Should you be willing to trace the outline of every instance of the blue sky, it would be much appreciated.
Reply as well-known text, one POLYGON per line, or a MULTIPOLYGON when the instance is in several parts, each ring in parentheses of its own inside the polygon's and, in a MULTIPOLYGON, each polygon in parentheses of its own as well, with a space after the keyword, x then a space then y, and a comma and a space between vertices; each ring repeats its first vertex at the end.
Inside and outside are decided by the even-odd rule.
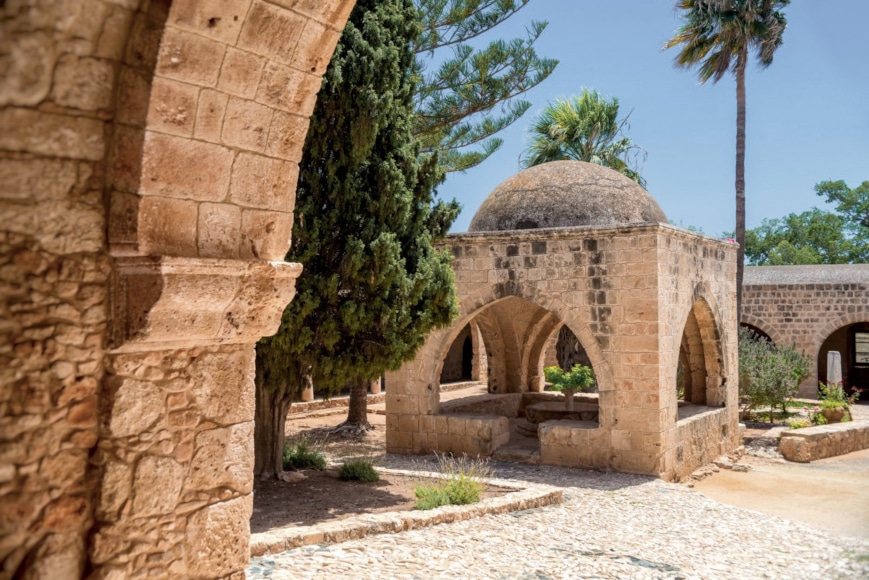
MULTIPOLYGON (((458 199, 464 208, 452 231, 464 231, 482 201, 498 184, 518 171, 518 162, 531 120, 548 102, 580 92, 583 87, 593 88, 605 95, 618 97, 623 113, 631 112, 629 136, 648 153, 642 169, 651 193, 671 220, 684 226, 693 225, 713 236, 734 228, 735 124, 735 82, 731 75, 714 84, 699 85, 695 73, 672 67, 675 50, 660 51, 680 22, 670 0, 534 0, 495 31, 503 38, 518 36, 530 20, 548 20, 550 25, 536 45, 538 54, 561 60, 553 75, 525 96, 533 105, 523 118, 499 135, 506 141, 500 150, 481 165, 463 174, 451 174, 439 190, 441 197, 458 199)), ((774 218, 824 205, 812 188, 817 181, 844 179, 852 188, 869 179, 869 43, 864 30, 869 18, 869 0, 795 0, 786 10, 788 27, 772 66, 762 71, 753 65, 747 73, 747 150, 746 169, 747 227, 756 227, 765 218, 774 218)))

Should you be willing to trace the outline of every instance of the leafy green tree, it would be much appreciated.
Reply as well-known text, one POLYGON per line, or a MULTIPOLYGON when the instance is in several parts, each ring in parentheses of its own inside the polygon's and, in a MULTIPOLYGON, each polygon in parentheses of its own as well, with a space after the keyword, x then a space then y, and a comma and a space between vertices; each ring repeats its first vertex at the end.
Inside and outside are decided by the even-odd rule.
POLYGON ((776 50, 782 43, 787 21, 782 10, 791 0, 677 0, 676 7, 682 11, 683 24, 663 48, 681 47, 675 59, 676 66, 682 68, 696 68, 701 84, 711 80, 716 84, 728 73, 733 73, 736 80, 737 114, 736 133, 736 210, 735 239, 739 245, 737 261, 737 312, 741 305, 741 294, 744 266, 745 240, 745 138, 746 114, 745 72, 750 54, 754 53, 760 66, 765 68, 771 64, 776 50))
POLYGON ((639 151, 639 147, 623 134, 629 118, 618 119, 619 103, 617 97, 608 100, 593 90, 583 89, 581 95, 557 100, 546 107, 532 124, 530 141, 522 165, 529 167, 556 160, 579 160, 609 167, 636 181, 644 187, 646 183, 636 169, 630 167, 629 156, 639 151))
POLYGON ((815 186, 816 193, 835 205, 835 213, 815 208, 800 214, 792 213, 780 219, 765 219, 759 227, 746 231, 745 252, 748 263, 758 265, 836 264, 869 263, 869 181, 854 189, 850 189, 843 181, 824 181, 815 186))
POLYGON ((364 404, 367 382, 413 356, 430 330, 450 323, 457 310, 449 253, 436 251, 432 243, 445 235, 458 212, 458 203, 436 201, 432 189, 444 178, 435 156, 421 156, 419 144, 413 139, 413 55, 409 45, 419 31, 412 0, 358 0, 322 82, 300 166, 292 249, 285 259, 303 264, 305 269, 296 285, 296 296, 284 312, 279 332, 257 344, 257 387, 255 437, 255 473, 261 477, 279 474, 286 414, 292 401, 311 379, 318 387, 334 391, 351 382, 351 400, 363 399, 347 420, 351 430, 368 428, 364 404))
MULTIPOLYGON (((869 254, 869 206, 869 181, 865 181, 859 186, 853 189, 849 188, 843 180, 837 181, 824 181, 816 184, 815 189, 816 194, 825 198, 828 203, 835 204, 836 210, 846 221, 846 227, 857 245, 861 245, 869 254)), ((869 261, 869 256, 865 253, 860 258, 856 258, 852 261, 869 261)))
POLYGON ((746 231, 745 240, 745 256, 748 263, 754 265, 834 264, 849 263, 851 254, 854 250, 852 242, 847 238, 845 231, 845 221, 840 215, 814 208, 801 214, 792 213, 780 219, 764 219, 760 226, 746 231))
POLYGON ((420 140, 423 153, 438 153, 441 165, 448 172, 463 171, 480 164, 500 147, 503 141, 496 134, 519 119, 530 108, 530 102, 517 97, 545 80, 555 69, 557 60, 538 57, 533 46, 548 23, 532 21, 526 29, 526 37, 509 40, 495 39, 481 48, 474 46, 472 42, 499 25, 527 5, 529 0, 414 0, 423 29, 422 34, 411 44, 416 57, 413 70, 420 80, 414 95, 416 113, 413 132, 420 140))

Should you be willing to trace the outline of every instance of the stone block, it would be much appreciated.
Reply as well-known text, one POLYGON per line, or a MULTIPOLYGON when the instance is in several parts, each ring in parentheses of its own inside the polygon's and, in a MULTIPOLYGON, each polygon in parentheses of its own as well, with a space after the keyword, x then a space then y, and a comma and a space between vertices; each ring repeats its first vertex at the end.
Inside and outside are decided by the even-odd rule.
POLYGON ((66 54, 59 59, 55 73, 51 97, 54 102, 62 106, 87 111, 91 111, 111 108, 112 104, 114 80, 114 70, 113 65, 110 61, 88 57, 81 57, 71 54, 66 54))
POLYGON ((309 118, 278 111, 275 111, 272 117, 266 148, 266 153, 272 157, 297 162, 301 160, 302 149, 309 127, 309 118))
POLYGON ((241 28, 252 0, 197 0, 199 1, 172 6, 168 23, 206 37, 231 45, 237 41, 241 28))
POLYGON ((222 139, 225 144, 253 151, 260 152, 265 149, 269 127, 271 123, 272 109, 260 104, 231 96, 228 102, 222 129, 222 139))
POLYGON ((204 201, 221 201, 225 198, 229 185, 234 154, 231 150, 217 145, 195 141, 179 137, 147 132, 145 136, 142 164, 142 175, 140 191, 144 195, 155 195, 204 201))
POLYGON ((116 128, 116 135, 113 142, 112 161, 112 182, 115 188, 121 191, 136 194, 138 193, 141 180, 141 168, 143 152, 144 131, 134 128, 121 125, 116 128))
POLYGON ((226 257, 237 258, 239 254, 239 246, 241 239, 241 209, 236 206, 229 204, 204 203, 199 206, 198 219, 198 254, 203 257, 226 257))
POLYGON ((245 20, 238 43, 239 47, 261 55, 272 61, 288 64, 293 63, 293 55, 306 23, 306 19, 302 16, 291 11, 261 1, 255 0, 245 20))
POLYGON ((157 77, 153 82, 151 90, 150 106, 147 116, 148 129, 180 136, 192 136, 196 116, 199 91, 199 87, 185 83, 157 77))
POLYGON ((399 415, 399 422, 398 429, 403 432, 412 433, 420 433, 419 424, 419 415, 405 415, 399 415))
POLYGON ((227 425, 252 421, 254 416, 254 380, 255 370, 253 349, 249 347, 240 347, 234 350, 202 353, 189 367, 190 376, 194 379, 194 385, 191 391, 193 399, 203 418, 220 425, 227 425), (233 389, 226 389, 227 385, 232 385, 233 389))
POLYGON ((468 420, 466 417, 456 416, 448 416, 449 431, 449 435, 465 436, 467 432, 467 426, 468 420))
POLYGON ((117 377, 112 379, 117 386, 109 420, 109 429, 112 437, 121 438, 159 430, 165 419, 165 408, 164 395, 154 383, 117 377))
POLYGON ((436 433, 435 422, 434 416, 430 415, 419 415, 419 431, 422 433, 436 433))
POLYGON ((210 40, 198 35, 179 30, 171 26, 167 26, 164 33, 157 62, 156 75, 186 82, 206 87, 214 87, 217 82, 226 47, 223 43, 210 40))
POLYGON ((209 90, 202 90, 200 94, 195 125, 194 134, 197 139, 202 139, 210 142, 217 143, 221 142, 221 134, 228 98, 226 94, 217 91, 209 90))
POLYGON ((241 206, 259 209, 268 209, 286 212, 293 212, 294 193, 298 177, 298 164, 274 159, 250 153, 240 153, 233 168, 230 190, 230 199, 241 206))
POLYGON ((29 159, 25 160, 7 159, 0 159, 0 198, 21 201, 40 200, 63 200, 69 195, 77 179, 77 166, 74 161, 57 159, 29 159))
POLYGON ((209 575, 220 577, 242 574, 250 559, 250 527, 249 523, 252 512, 252 494, 211 505, 199 510, 189 517, 185 532, 184 551, 184 560, 189 570, 206 570, 209 575))
POLYGON ((52 157, 85 159, 95 161, 101 161, 105 154, 104 123, 96 119, 47 113, 28 109, 10 107, 0 109, 0 127, 4 127, 0 134, 0 148, 10 151, 23 151, 52 157))
POLYGON ((34 30, 24 34, 8 34, 4 31, 4 82, 0 84, 0 106, 37 106, 50 92, 57 55, 57 50, 50 29, 34 30))
POLYGON ((310 19, 305 26, 293 56, 293 66, 302 70, 321 76, 325 73, 340 36, 338 31, 327 27, 310 19))
POLYGON ((151 255, 196 256, 198 251, 197 244, 197 204, 193 201, 160 197, 144 197, 140 203, 138 228, 140 249, 144 254, 151 255))
POLYGON ((253 99, 256 93, 259 82, 266 60, 256 55, 230 47, 227 51, 221 70, 218 86, 222 91, 247 99, 253 99))
POLYGON ((188 473, 185 488, 189 490, 208 490, 219 487, 226 487, 242 494, 247 494, 252 491, 254 458, 253 441, 253 421, 224 428, 218 428, 200 432, 195 438, 195 451, 188 473))
POLYGON ((321 77, 311 74, 307 74, 270 61, 265 67, 257 92, 256 101, 305 118, 311 117, 316 100, 316 95, 319 90, 321 82, 321 77))
POLYGON ((136 517, 159 516, 173 513, 178 501, 182 487, 185 469, 172 458, 147 455, 140 459, 135 468, 133 479, 132 491, 133 497, 132 512, 136 517))

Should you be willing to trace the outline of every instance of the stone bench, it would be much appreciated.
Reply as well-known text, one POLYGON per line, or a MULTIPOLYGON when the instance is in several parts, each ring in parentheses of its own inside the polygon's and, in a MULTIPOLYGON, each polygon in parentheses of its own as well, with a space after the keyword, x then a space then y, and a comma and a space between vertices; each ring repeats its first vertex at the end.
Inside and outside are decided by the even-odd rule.
POLYGON ((814 460, 841 455, 869 448, 869 421, 850 422, 819 426, 783 432, 778 451, 789 461, 806 463, 814 460))

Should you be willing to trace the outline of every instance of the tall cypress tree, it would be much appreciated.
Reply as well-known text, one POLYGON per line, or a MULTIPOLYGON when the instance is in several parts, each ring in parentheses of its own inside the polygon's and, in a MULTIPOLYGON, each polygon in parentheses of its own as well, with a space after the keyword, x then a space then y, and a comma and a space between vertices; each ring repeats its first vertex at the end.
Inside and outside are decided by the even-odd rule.
MULTIPOLYGON (((458 203, 435 200, 434 187, 444 178, 435 156, 421 155, 419 143, 413 138, 413 56, 410 47, 419 30, 411 0, 358 0, 323 80, 307 137, 300 169, 292 248, 285 259, 304 264, 304 272, 297 282, 297 295, 285 311, 279 332, 257 344, 257 398, 255 436, 257 476, 274 475, 280 471, 285 417, 292 401, 311 378, 318 387, 334 390, 351 382, 351 398, 365 397, 367 383, 416 354, 429 330, 449 324, 458 313, 449 254, 436 251, 431 243, 445 235, 458 213, 458 203)), ((359 430, 368 427, 363 404, 361 417, 348 416, 348 423, 359 430)))

